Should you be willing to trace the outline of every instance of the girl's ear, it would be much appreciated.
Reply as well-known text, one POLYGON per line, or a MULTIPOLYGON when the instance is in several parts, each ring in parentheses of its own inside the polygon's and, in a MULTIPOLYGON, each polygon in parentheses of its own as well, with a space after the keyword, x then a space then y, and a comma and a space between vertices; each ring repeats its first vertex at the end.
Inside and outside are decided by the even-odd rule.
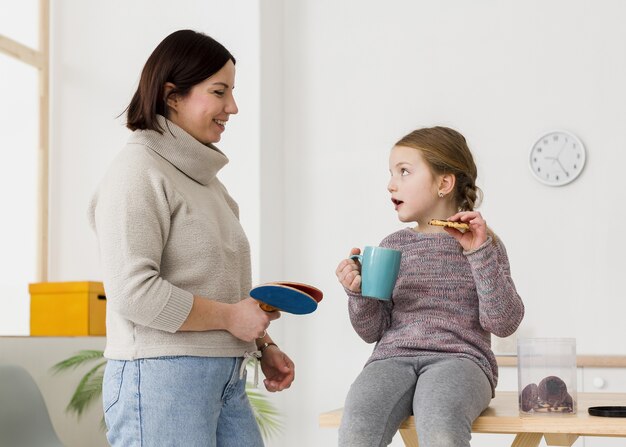
POLYGON ((439 178, 439 191, 445 195, 447 195, 454 191, 456 180, 456 176, 453 174, 442 174, 439 178))
POLYGON ((175 89, 176 86, 170 82, 166 82, 163 87, 163 98, 166 102, 168 108, 175 110, 178 104, 178 95, 174 94, 170 95, 170 92, 175 89))

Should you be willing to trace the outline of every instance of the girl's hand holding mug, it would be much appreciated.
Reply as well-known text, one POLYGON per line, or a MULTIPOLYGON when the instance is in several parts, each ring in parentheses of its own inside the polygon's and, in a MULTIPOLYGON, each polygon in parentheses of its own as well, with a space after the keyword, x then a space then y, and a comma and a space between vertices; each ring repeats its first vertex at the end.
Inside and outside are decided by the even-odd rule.
MULTIPOLYGON (((353 259, 347 258, 340 262, 336 270, 336 275, 340 283, 347 289, 353 292, 357 293, 361 291, 361 268, 358 262, 353 259)), ((361 254, 359 248, 352 248, 350 252, 350 256, 361 254)))

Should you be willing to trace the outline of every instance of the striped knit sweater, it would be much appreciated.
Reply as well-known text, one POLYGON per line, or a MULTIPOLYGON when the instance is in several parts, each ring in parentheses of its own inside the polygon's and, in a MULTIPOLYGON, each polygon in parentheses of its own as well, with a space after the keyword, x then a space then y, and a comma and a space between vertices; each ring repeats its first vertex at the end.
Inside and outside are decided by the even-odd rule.
POLYGON ((490 238, 479 248, 466 253, 454 238, 446 233, 419 233, 408 228, 396 232, 385 238, 380 245, 402 251, 401 267, 391 301, 387 302, 363 297, 359 294, 348 291, 350 319, 355 330, 362 339, 368 343, 377 342, 374 350, 367 363, 384 358, 429 355, 454 356, 472 359, 485 372, 494 391, 498 376, 496 359, 491 349, 491 333, 501 337, 509 336, 517 329, 524 315, 524 308, 510 275, 510 268, 505 248, 497 237, 495 242, 490 238))

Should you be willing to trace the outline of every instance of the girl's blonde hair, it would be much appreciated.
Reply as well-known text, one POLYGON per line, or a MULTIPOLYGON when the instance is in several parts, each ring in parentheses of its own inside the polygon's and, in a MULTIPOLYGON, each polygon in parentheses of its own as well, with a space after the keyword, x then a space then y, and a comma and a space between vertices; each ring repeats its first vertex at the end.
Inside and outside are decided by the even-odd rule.
POLYGON ((471 211, 478 206, 482 198, 482 191, 476 186, 477 170, 472 154, 463 135, 456 131, 446 127, 439 126, 435 127, 418 129, 408 134, 399 140, 395 145, 419 149, 434 175, 453 174, 456 179, 453 197, 459 211, 471 211))

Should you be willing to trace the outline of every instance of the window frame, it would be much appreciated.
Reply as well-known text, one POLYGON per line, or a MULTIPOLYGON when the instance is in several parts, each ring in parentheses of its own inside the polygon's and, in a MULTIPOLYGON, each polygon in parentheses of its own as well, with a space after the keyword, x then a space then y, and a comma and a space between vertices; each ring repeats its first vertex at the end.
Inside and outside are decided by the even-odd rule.
POLYGON ((39 39, 38 49, 33 49, 0 33, 0 51, 20 61, 36 68, 39 74, 39 111, 38 115, 39 125, 38 166, 38 184, 37 189, 38 193, 37 216, 37 244, 36 277, 38 282, 46 282, 48 278, 48 257, 49 246, 48 242, 49 228, 48 220, 49 210, 49 79, 49 43, 50 25, 49 21, 50 11, 49 0, 39 0, 39 39))

